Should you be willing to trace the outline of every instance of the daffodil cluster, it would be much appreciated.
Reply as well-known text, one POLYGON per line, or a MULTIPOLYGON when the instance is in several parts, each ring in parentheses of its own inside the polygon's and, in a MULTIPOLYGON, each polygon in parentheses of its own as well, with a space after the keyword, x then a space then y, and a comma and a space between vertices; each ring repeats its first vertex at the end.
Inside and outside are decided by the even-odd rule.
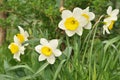
MULTIPOLYGON (((38 61, 42 61, 46 59, 47 59, 47 61, 51 64, 53 64, 55 61, 55 57, 59 57, 62 53, 59 49, 57 49, 58 44, 58 40, 56 39, 55 39, 48 41, 44 38, 41 38, 40 41, 41 45, 37 45, 35 48, 35 49, 40 55, 38 59, 38 61)), ((8 47, 13 55, 14 55, 13 58, 19 61, 21 61, 20 58, 20 54, 24 54, 25 49, 25 45, 26 46, 29 44, 24 42, 29 40, 28 39, 29 35, 27 31, 24 31, 24 29, 22 27, 18 26, 20 33, 19 33, 15 35, 14 36, 14 42, 10 43, 10 45, 8 47)))
POLYGON ((73 9, 73 12, 72 12, 69 10, 65 10, 63 11, 61 16, 62 18, 62 19, 58 25, 59 28, 63 30, 65 30, 66 34, 71 37, 72 36, 76 33, 80 36, 81 36, 83 32, 83 28, 86 29, 91 29, 92 26, 91 21, 95 18, 95 14, 94 13, 89 11, 89 7, 87 7, 87 8, 82 10, 82 9, 77 7, 73 9))
MULTIPOLYGON (((95 16, 95 14, 94 13, 89 11, 89 7, 85 8, 87 9, 82 9, 77 7, 73 9, 73 12, 72 12, 69 10, 63 10, 61 15, 62 19, 59 23, 58 26, 60 29, 64 30, 69 37, 73 36, 75 33, 79 35, 80 36, 82 35, 83 31, 83 29, 90 29, 92 28, 92 24, 91 21, 94 20, 95 16)), ((59 40, 57 39, 48 40, 44 38, 41 38, 40 40, 40 44, 36 46, 35 47, 35 51, 39 53, 38 61, 40 61, 47 60, 50 64, 54 64, 55 62, 55 57, 59 57, 62 53, 57 47, 58 47, 58 44, 59 40)), ((13 55, 14 55, 13 58, 18 60, 19 62, 20 60, 20 54, 24 54, 25 46, 29 46, 27 45, 29 44, 24 42, 29 40, 28 39, 29 35, 27 31, 25 31, 22 27, 18 26, 20 33, 16 34, 14 37, 14 42, 10 43, 10 45, 8 47, 13 55)), ((112 7, 110 5, 107 10, 107 13, 108 17, 107 17, 102 21, 104 22, 103 29, 103 34, 105 34, 105 32, 110 33, 109 30, 111 30, 113 27, 114 22, 117 20, 117 16, 119 12, 119 11, 120 10, 116 9, 112 11, 112 7)))
POLYGON ((54 64, 55 60, 55 57, 59 57, 62 53, 59 49, 57 49, 58 44, 58 40, 56 39, 55 39, 48 41, 44 38, 41 38, 40 41, 40 45, 37 45, 35 48, 35 49, 40 55, 38 59, 39 61, 43 61, 43 60, 47 59, 47 60, 50 64, 54 64))
POLYGON ((117 22, 117 16, 119 12, 119 9, 114 9, 113 11, 111 6, 109 6, 107 10, 107 16, 109 16, 105 18, 103 22, 104 22, 103 30, 103 34, 105 34, 105 32, 109 34, 111 33, 108 31, 112 29, 115 22, 116 20, 117 22))
POLYGON ((18 26, 20 33, 19 33, 16 35, 14 35, 14 42, 10 43, 10 45, 8 47, 13 55, 14 55, 13 58, 19 61, 21 61, 20 58, 20 54, 24 54, 25 46, 29 45, 28 44, 27 42, 27 44, 23 44, 24 42, 28 40, 29 35, 27 31, 24 31, 24 29, 22 27, 18 26))

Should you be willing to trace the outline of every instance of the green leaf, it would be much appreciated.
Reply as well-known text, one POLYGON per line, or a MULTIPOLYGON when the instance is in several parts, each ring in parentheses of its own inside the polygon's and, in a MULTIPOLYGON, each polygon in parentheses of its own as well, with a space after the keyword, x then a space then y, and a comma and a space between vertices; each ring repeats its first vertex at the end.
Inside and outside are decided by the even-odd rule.
POLYGON ((38 76, 38 74, 46 68, 49 64, 48 62, 44 64, 37 70, 37 72, 32 76, 34 77, 38 76))
POLYGON ((68 61, 72 52, 72 47, 67 47, 63 53, 67 56, 67 59, 68 61))
POLYGON ((91 80, 96 80, 97 79, 96 70, 96 63, 94 61, 94 68, 93 75, 93 79, 91 80))
POLYGON ((32 75, 30 75, 17 79, 19 80, 23 80, 32 79, 32 75))
POLYGON ((111 39, 103 42, 104 44, 105 42, 104 52, 106 52, 109 46, 110 46, 114 43, 120 40, 120 36, 118 36, 116 37, 111 39))
POLYGON ((66 60, 64 60, 66 59, 62 60, 57 69, 54 76, 53 80, 56 80, 57 76, 59 73, 61 69, 63 64, 66 60))
POLYGON ((15 78, 15 77, 7 75, 1 74, 0 75, 0 79, 3 80, 8 80, 6 79, 10 80, 14 80, 15 78))
POLYGON ((27 69, 31 72, 34 73, 34 71, 27 65, 16 65, 18 66, 14 66, 7 69, 6 71, 9 71, 14 70, 19 68, 23 68, 27 69))

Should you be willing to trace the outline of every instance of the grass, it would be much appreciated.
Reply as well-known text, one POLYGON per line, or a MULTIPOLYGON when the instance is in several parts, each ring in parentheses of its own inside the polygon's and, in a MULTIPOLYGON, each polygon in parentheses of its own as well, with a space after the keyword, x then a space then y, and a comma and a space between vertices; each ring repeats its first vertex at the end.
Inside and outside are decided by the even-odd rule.
MULTIPOLYGON (((54 7, 54 2, 47 1, 43 3, 43 2, 38 0, 32 1, 33 0, 29 1, 28 2, 25 6, 25 2, 19 2, 15 4, 14 3, 18 0, 12 0, 4 6, 7 9, 13 10, 13 12, 10 12, 10 16, 6 19, 6 25, 10 25, 11 26, 6 29, 7 33, 6 36, 6 40, 2 46, 0 46, 0 79, 3 80, 120 80, 120 38, 119 33, 117 34, 113 31, 114 33, 103 35, 101 29, 102 23, 101 23, 103 16, 99 17, 98 16, 94 22, 93 20, 93 26, 91 30, 84 30, 82 36, 75 35, 72 37, 68 37, 65 33, 64 31, 60 30, 57 26, 60 20, 60 14, 58 10, 57 9, 58 7, 54 7), (50 64, 46 61, 39 62, 38 59, 39 54, 35 51, 34 47, 39 44, 39 39, 43 37, 49 39, 55 38, 59 39, 59 44, 58 48, 62 51, 62 55, 56 59, 55 63, 52 65, 50 64), (29 43, 29 46, 27 46, 25 51, 25 55, 21 55, 21 62, 19 62, 13 59, 13 55, 11 53, 8 48, 8 46, 13 40, 13 36, 17 33, 18 33, 17 25, 21 25, 24 29, 28 31, 30 35, 29 39, 30 40, 25 43, 29 43), (45 10, 43 6, 47 5, 47 3, 50 3, 47 7, 45 10), (55 13, 52 15, 53 11, 55 13), (24 6, 20 5, 24 4, 24 6), (19 6, 14 6, 17 5, 19 6), (30 8, 27 7, 29 6, 30 8), (22 9, 24 8, 25 10, 22 9)), ((96 6, 95 1, 97 4, 100 0, 97 0, 93 1, 96 6)), ((119 26, 119 19, 115 26, 119 26)), ((87 5, 92 4, 91 0, 87 5)), ((70 6, 70 9, 75 6, 74 4, 74 6, 70 6)), ((66 1, 65 5, 68 6, 67 4, 67 0, 66 1)), ((74 1, 70 1, 69 4, 70 4, 74 1)), ((56 2, 60 1, 56 0, 56 2)), ((94 5, 92 5, 93 7, 94 9, 94 5)), ((117 31, 119 32, 119 28, 117 31)), ((96 15, 99 16, 100 14, 96 15)), ((56 5, 57 6, 58 2, 56 5)))

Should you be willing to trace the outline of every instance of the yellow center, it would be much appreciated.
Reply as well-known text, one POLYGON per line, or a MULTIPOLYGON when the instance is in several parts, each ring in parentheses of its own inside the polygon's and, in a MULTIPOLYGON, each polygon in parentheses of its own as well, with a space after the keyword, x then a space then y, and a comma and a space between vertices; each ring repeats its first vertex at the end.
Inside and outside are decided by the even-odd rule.
POLYGON ((65 26, 67 30, 69 30, 73 31, 77 29, 79 25, 79 22, 73 17, 69 17, 69 19, 68 17, 64 23, 65 26))
POLYGON ((17 53, 19 50, 18 44, 17 46, 15 43, 11 43, 10 46, 10 50, 12 53, 13 54, 17 53))
POLYGON ((84 16, 88 21, 89 19, 89 15, 84 13, 81 15, 84 16))
POLYGON ((111 21, 111 23, 108 27, 109 31, 110 30, 112 29, 115 22, 116 21, 111 21))
POLYGON ((24 35, 20 34, 17 34, 17 38, 19 39, 20 43, 22 43, 26 40, 25 39, 24 35))
POLYGON ((52 52, 51 48, 50 48, 46 46, 45 46, 41 48, 42 55, 43 53, 45 56, 49 56, 53 53, 52 52))

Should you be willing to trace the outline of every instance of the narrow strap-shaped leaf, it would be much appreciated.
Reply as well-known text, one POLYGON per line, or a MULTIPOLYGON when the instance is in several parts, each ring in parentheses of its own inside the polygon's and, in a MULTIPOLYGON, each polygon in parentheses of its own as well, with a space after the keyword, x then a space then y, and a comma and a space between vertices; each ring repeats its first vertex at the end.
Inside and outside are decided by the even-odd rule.
POLYGON ((120 36, 118 36, 114 38, 107 41, 102 42, 105 43, 106 43, 104 48, 104 52, 106 52, 109 46, 111 46, 111 45, 119 40, 120 40, 120 36))
POLYGON ((31 72, 34 73, 34 71, 27 65, 16 65, 18 66, 14 66, 7 69, 6 71, 9 71, 14 70, 19 68, 23 68, 27 69, 31 72))
POLYGON ((34 77, 35 77, 43 70, 49 65, 48 61, 47 63, 43 64, 37 71, 33 76, 34 77))
POLYGON ((53 80, 56 80, 57 76, 61 69, 63 64, 66 60, 64 60, 66 59, 62 60, 57 69, 54 76, 53 80))
POLYGON ((15 78, 15 77, 8 75, 0 74, 0 80, 2 80, 2 78, 6 78, 12 80, 10 79, 14 80, 15 78))

